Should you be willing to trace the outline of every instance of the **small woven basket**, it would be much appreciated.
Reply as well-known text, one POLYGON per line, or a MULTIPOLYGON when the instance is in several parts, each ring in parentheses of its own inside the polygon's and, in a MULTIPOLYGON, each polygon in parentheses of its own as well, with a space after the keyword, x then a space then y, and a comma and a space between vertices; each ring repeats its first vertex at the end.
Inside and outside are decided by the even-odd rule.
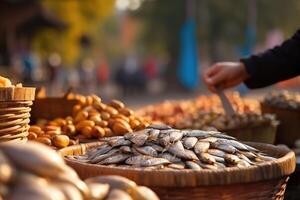
MULTIPOLYGON (((263 200, 278 199, 283 199, 287 181, 290 174, 294 172, 295 168, 295 154, 289 148, 265 144, 257 143, 248 143, 262 151, 278 158, 277 160, 263 163, 246 168, 239 168, 235 167, 217 170, 169 170, 131 169, 119 167, 111 167, 82 163, 74 160, 66 159, 67 164, 74 168, 82 179, 100 175, 118 175, 126 177, 134 181, 138 184, 147 186, 153 189, 159 196, 163 200, 171 199, 176 200, 196 199, 217 200, 221 199, 228 200, 259 199, 263 200)), ((59 151, 59 154, 63 156, 70 155, 80 155, 85 153, 87 149, 98 146, 101 142, 84 144, 68 147, 59 151)))
POLYGON ((278 144, 285 144, 289 146, 289 147, 293 147, 296 140, 300 138, 300 110, 294 109, 281 108, 279 107, 273 106, 263 103, 261 103, 262 114, 263 113, 268 113, 275 114, 277 119, 281 122, 280 123, 278 127, 277 132, 275 143, 278 144))
POLYGON ((31 108, 29 107, 33 104, 32 102, 35 96, 35 88, 21 87, 23 88, 13 87, 7 88, 0 88, 0 142, 26 142, 27 140, 30 119, 30 114, 31 108))

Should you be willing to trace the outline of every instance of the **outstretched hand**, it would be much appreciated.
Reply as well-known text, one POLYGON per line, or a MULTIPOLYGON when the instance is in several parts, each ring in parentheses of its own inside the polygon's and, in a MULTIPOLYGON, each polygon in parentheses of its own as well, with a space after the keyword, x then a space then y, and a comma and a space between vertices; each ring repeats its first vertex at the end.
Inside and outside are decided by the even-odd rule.
POLYGON ((236 86, 246 80, 249 76, 247 72, 243 63, 239 62, 221 62, 215 64, 206 70, 203 75, 204 82, 206 83, 210 91, 215 92, 216 92, 216 87, 223 89, 225 89, 236 86))

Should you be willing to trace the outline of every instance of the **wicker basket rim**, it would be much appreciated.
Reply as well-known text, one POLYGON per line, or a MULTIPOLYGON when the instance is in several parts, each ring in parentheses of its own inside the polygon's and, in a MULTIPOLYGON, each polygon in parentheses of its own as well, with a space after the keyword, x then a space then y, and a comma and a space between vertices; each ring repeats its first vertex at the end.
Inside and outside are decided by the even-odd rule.
POLYGON ((35 99, 35 88, 33 87, 0 87, 0 101, 22 101, 29 100, 31 101, 35 99))
MULTIPOLYGON (((259 149, 268 150, 269 153, 276 152, 280 157, 274 161, 270 161, 246 168, 240 168, 234 167, 216 170, 210 170, 206 169, 197 171, 188 169, 182 170, 150 170, 139 168, 130 169, 121 167, 112 167, 83 163, 65 158, 66 162, 76 169, 80 169, 80 171, 86 171, 87 173, 94 172, 101 174, 113 174, 126 176, 143 183, 145 179, 144 185, 149 185, 149 181, 156 179, 160 179, 164 180, 160 182, 154 181, 156 186, 180 186, 185 187, 189 186, 212 185, 237 184, 238 183, 253 182, 269 180, 280 178, 284 176, 287 176, 294 172, 296 163, 294 152, 286 147, 278 146, 267 144, 247 142, 249 144, 259 149), (183 180, 185 181, 178 181, 183 180)), ((76 145, 59 150, 58 152, 61 156, 72 155, 75 151, 83 153, 89 148, 99 145, 102 142, 94 142, 92 143, 76 145)))

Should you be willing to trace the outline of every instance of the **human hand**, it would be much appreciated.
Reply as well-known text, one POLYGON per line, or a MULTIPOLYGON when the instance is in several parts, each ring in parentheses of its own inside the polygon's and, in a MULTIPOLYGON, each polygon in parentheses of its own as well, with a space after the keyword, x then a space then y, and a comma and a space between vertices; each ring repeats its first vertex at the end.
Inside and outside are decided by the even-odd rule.
POLYGON ((237 85, 246 80, 249 76, 247 72, 243 63, 239 62, 221 62, 215 64, 206 70, 203 75, 204 82, 206 83, 209 90, 213 92, 216 92, 216 87, 223 89, 229 88, 237 85))

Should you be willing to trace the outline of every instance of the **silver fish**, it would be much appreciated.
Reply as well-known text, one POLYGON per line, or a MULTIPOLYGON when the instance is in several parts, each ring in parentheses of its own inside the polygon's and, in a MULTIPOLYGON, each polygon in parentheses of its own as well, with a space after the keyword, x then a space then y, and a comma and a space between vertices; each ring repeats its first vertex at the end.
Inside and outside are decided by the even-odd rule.
POLYGON ((194 148, 194 152, 197 154, 199 154, 203 152, 207 152, 208 148, 209 150, 210 144, 209 142, 205 142, 199 141, 195 144, 194 148))
POLYGON ((237 152, 237 149, 231 145, 229 144, 220 144, 216 142, 215 143, 211 143, 212 147, 215 148, 219 149, 220 150, 224 151, 228 153, 233 154, 237 152))
POLYGON ((94 164, 94 163, 98 163, 103 160, 106 159, 115 154, 120 151, 117 149, 112 149, 112 150, 105 154, 100 155, 91 160, 90 162, 94 164))
POLYGON ((249 151, 255 152, 259 152, 259 150, 257 150, 257 149, 246 144, 244 144, 247 148, 249 151))
POLYGON ((136 155, 138 156, 133 156, 126 159, 125 163, 129 165, 131 165, 140 166, 142 161, 145 161, 151 158, 150 156, 140 155, 136 155))
POLYGON ((145 144, 145 145, 150 146, 156 150, 158 152, 163 152, 164 150, 164 148, 159 145, 155 144, 151 142, 148 142, 148 140, 145 144))
POLYGON ((183 133, 179 131, 172 131, 170 134, 170 142, 173 143, 178 141, 182 139, 183 135, 183 133))
POLYGON ((244 155, 244 154, 240 153, 235 154, 241 159, 247 162, 252 165, 256 164, 253 162, 247 157, 244 155))
POLYGON ((177 164, 173 163, 171 165, 170 163, 167 167, 174 169, 184 169, 185 167, 184 163, 175 163, 177 164))
POLYGON ((237 162, 237 167, 250 167, 251 166, 248 162, 244 160, 241 160, 237 162))
POLYGON ((185 163, 187 168, 197 170, 199 170, 203 168, 195 162, 191 161, 186 161, 185 163))
POLYGON ((141 166, 146 167, 160 165, 168 164, 170 163, 167 159, 161 158, 150 158, 146 160, 144 160, 141 162, 141 166))
POLYGON ((182 141, 177 141, 177 142, 169 146, 167 150, 174 155, 180 158, 188 160, 193 160, 193 157, 191 155, 187 154, 181 142, 182 141))
POLYGON ((201 161, 205 163, 212 164, 216 163, 216 161, 214 157, 207 153, 200 153, 198 156, 201 161))
POLYGON ((122 146, 119 148, 122 153, 132 153, 132 151, 130 147, 128 146, 122 146))
POLYGON ((124 154, 117 154, 112 156, 108 158, 107 158, 104 160, 98 163, 99 164, 107 165, 108 164, 115 164, 120 163, 126 160, 129 156, 130 155, 124 154))
POLYGON ((136 136, 137 135, 148 135, 148 133, 153 129, 143 129, 143 130, 132 132, 134 133, 128 133, 124 135, 124 138, 128 140, 132 139, 131 138, 136 136))
POLYGON ((162 130, 171 129, 171 127, 167 125, 161 124, 152 124, 147 127, 148 128, 157 129, 162 130))
POLYGON ((225 152, 218 149, 209 149, 207 152, 211 155, 220 157, 224 158, 226 154, 225 152))
POLYGON ((194 148, 194 147, 198 140, 196 137, 186 137, 184 138, 183 139, 183 144, 186 149, 189 149, 194 148))
POLYGON ((217 162, 221 163, 225 163, 225 159, 223 157, 215 156, 210 154, 216 161, 217 162))
POLYGON ((217 142, 217 143, 222 144, 228 144, 240 150, 244 151, 248 151, 248 148, 243 144, 237 141, 233 140, 222 139, 218 139, 217 142))
POLYGON ((185 153, 188 158, 191 158, 187 160, 199 160, 197 156, 193 151, 189 150, 186 150, 185 148, 185 153))
POLYGON ((91 155, 90 155, 88 159, 91 160, 100 155, 105 154, 110 151, 113 147, 112 147, 109 145, 102 145, 100 149, 99 147, 96 152, 97 153, 95 153, 91 155))
POLYGON ((206 138, 210 136, 211 135, 206 132, 207 131, 196 130, 192 130, 188 132, 184 135, 190 137, 197 137, 198 139, 202 138, 206 138))
POLYGON ((109 145, 111 145, 113 147, 123 146, 127 146, 131 144, 132 143, 128 140, 127 140, 123 137, 119 138, 116 138, 109 141, 108 140, 109 145))
POLYGON ((272 161, 277 159, 269 156, 263 155, 261 155, 259 153, 258 158, 264 161, 272 161))
POLYGON ((215 142, 219 139, 215 137, 207 137, 209 138, 199 139, 199 141, 206 142, 214 143, 215 142))
POLYGON ((212 136, 214 137, 226 139, 231 140, 235 140, 237 139, 233 137, 219 132, 213 131, 209 131, 212 136))
POLYGON ((215 165, 207 164, 200 161, 196 161, 196 162, 200 167, 204 169, 216 170, 219 168, 215 165))
POLYGON ((251 160, 255 160, 253 159, 257 158, 257 155, 252 152, 247 152, 249 151, 245 152, 247 151, 240 151, 240 153, 244 155, 251 160))
POLYGON ((158 156, 166 159, 173 163, 176 163, 181 162, 181 159, 167 152, 165 152, 161 154, 158 156))
POLYGON ((157 157, 158 153, 157 152, 153 147, 149 146, 137 147, 139 146, 134 146, 133 148, 140 153, 142 153, 142 154, 154 157, 157 157))
POLYGON ((156 129, 151 129, 148 133, 148 141, 157 141, 160 133, 160 131, 156 129))
POLYGON ((148 135, 144 134, 133 134, 132 137, 129 138, 129 140, 133 143, 138 146, 140 146, 144 145, 144 144, 146 141, 148 137, 148 135))
POLYGON ((170 145, 170 136, 169 135, 165 135, 165 136, 159 139, 159 143, 163 146, 166 147, 170 145))
POLYGON ((228 162, 230 164, 237 165, 240 160, 241 160, 238 156, 231 154, 226 154, 224 158, 226 162, 228 162))

